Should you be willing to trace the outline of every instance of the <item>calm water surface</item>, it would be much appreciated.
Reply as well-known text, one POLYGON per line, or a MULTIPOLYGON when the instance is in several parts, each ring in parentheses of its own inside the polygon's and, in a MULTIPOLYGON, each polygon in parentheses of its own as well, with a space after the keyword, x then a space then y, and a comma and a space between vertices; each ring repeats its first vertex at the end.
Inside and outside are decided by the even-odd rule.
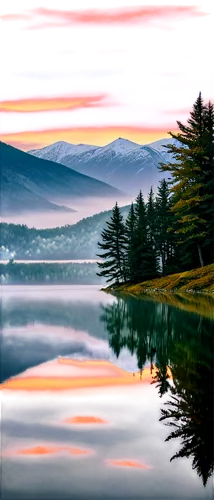
POLYGON ((180 307, 175 307, 145 299, 117 298, 99 291, 93 286, 17 287, 2 287, 1 325, 2 329, 1 354, 2 403, 2 475, 1 500, 71 499, 76 500, 161 500, 213 500, 212 473, 213 459, 213 323, 209 316, 211 305, 210 299, 199 297, 197 302, 204 304, 195 313, 190 298, 187 311, 184 297, 180 300, 180 307))
MULTIPOLYGON (((44 260, 46 259, 40 260, 21 260, 13 259, 14 264, 15 263, 24 264, 39 264, 43 263, 50 264, 54 263, 63 264, 72 263, 76 264, 93 263, 102 262, 98 259, 99 260, 93 259, 79 259, 61 260, 44 260)), ((0 263, 4 264, 8 264, 10 260, 4 260, 0 259, 0 263)))

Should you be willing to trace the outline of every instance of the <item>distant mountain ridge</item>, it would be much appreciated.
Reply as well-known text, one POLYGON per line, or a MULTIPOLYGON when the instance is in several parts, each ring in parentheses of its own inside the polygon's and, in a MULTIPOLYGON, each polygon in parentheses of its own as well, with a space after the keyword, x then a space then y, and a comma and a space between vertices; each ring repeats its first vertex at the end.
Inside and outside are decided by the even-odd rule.
POLYGON ((123 195, 121 192, 109 185, 100 181, 80 173, 74 170, 56 162, 48 161, 35 157, 13 147, 0 142, 1 191, 1 214, 2 216, 26 212, 68 211, 74 211, 67 207, 72 205, 72 200, 76 198, 95 197, 111 197, 116 199, 123 195))
POLYGON ((136 195, 140 188, 146 196, 151 186, 156 190, 158 183, 166 174, 161 173, 158 169, 159 162, 170 162, 171 156, 164 147, 169 144, 177 142, 173 139, 163 139, 147 145, 140 145, 126 139, 120 138, 105 146, 75 145, 61 141, 37 150, 30 150, 29 154, 48 160, 53 160, 62 164, 79 172, 105 182, 109 183, 113 186, 126 192, 136 195))
POLYGON ((97 146, 83 145, 85 144, 74 145, 64 141, 59 141, 49 146, 39 149, 29 151, 27 152, 39 158, 58 162, 60 163, 63 158, 71 153, 76 154, 80 154, 90 150, 93 150, 97 148, 97 146))

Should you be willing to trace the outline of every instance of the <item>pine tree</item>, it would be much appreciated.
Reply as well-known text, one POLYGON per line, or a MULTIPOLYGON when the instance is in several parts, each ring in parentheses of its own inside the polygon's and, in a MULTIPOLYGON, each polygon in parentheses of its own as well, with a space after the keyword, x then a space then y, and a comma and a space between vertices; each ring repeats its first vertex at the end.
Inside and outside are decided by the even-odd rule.
POLYGON ((203 243, 205 263, 209 264, 213 262, 214 252, 214 105, 209 102, 205 109, 204 117, 205 121, 205 125, 204 144, 206 152, 206 157, 204 158, 203 177, 203 186, 201 192, 203 199, 202 208, 203 216, 206 221, 207 234, 206 239, 207 240, 203 243))
POLYGON ((158 274, 159 266, 158 258, 156 240, 157 224, 156 215, 157 217, 154 195, 152 187, 151 188, 148 197, 146 209, 147 221, 147 258, 149 275, 154 277, 158 274))
POLYGON ((125 256, 126 253, 127 243, 125 228, 122 215, 118 206, 117 201, 112 211, 112 215, 109 221, 106 222, 107 227, 101 232, 102 242, 98 242, 98 247, 102 249, 104 253, 96 255, 105 261, 103 262, 99 262, 98 264, 100 271, 97 275, 107 278, 107 282, 113 281, 115 285, 123 281, 126 281, 125 256))
POLYGON ((198 255, 197 250, 194 246, 191 253, 189 252, 184 253, 183 235, 179 231, 180 228, 179 217, 173 213, 174 199, 174 195, 171 195, 169 202, 169 208, 170 212, 169 219, 169 228, 168 230, 169 238, 167 254, 167 258, 165 270, 165 274, 169 274, 176 273, 182 270, 188 269, 193 266, 191 266, 190 256, 194 253, 196 265, 198 265, 198 255))
POLYGON ((176 243, 175 232, 173 231, 175 223, 175 218, 173 221, 173 215, 171 211, 172 200, 170 197, 170 192, 168 184, 166 180, 162 179, 159 184, 155 202, 156 206, 156 242, 159 258, 160 256, 162 274, 164 275, 175 270, 173 268, 173 264, 177 265, 176 264, 176 243))
MULTIPOLYGON (((192 267, 206 263, 210 263, 211 257, 205 257, 203 249, 207 244, 210 249, 210 239, 208 225, 211 231, 211 182, 213 167, 213 105, 205 106, 200 93, 190 113, 190 117, 187 121, 187 125, 177 122, 180 132, 177 134, 169 133, 172 138, 176 139, 178 143, 166 146, 168 152, 172 154, 175 161, 167 164, 160 163, 160 169, 163 171, 170 171, 172 176, 172 182, 173 203, 172 210, 178 223, 177 232, 180 237, 183 253, 184 260, 188 266, 192 267)), ((206 255, 209 253, 207 248, 206 255)))
POLYGON ((136 199, 135 212, 136 221, 135 238, 135 242, 134 265, 134 282, 138 282, 143 281, 144 277, 145 265, 147 233, 146 209, 141 189, 136 199))
POLYGON ((156 228, 156 212, 154 196, 152 186, 148 195, 147 206, 147 222, 148 232, 147 234, 149 241, 151 241, 153 244, 155 240, 156 228))
POLYGON ((136 199, 135 214, 136 218, 135 241, 134 266, 134 281, 138 282, 156 277, 157 273, 157 262, 155 249, 153 247, 153 243, 151 240, 151 234, 149 237, 148 229, 147 208, 144 202, 141 190, 136 199))
POLYGON ((136 247, 136 217, 135 212, 134 205, 132 202, 131 207, 129 213, 126 220, 126 224, 127 246, 127 277, 128 281, 134 282, 136 273, 135 255, 136 247))

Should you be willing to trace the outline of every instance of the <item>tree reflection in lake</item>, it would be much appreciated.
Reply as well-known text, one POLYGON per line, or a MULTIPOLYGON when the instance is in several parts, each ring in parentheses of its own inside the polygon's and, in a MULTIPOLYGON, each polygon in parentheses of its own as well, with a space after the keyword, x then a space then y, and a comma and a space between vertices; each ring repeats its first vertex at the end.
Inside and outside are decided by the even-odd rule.
POLYGON ((143 371, 144 365, 150 363, 153 379, 152 383, 156 383, 160 397, 169 390, 170 398, 165 404, 167 408, 162 408, 160 420, 174 428, 165 441, 178 437, 180 441, 180 449, 170 460, 181 457, 192 457, 192 467, 201 478, 205 487, 213 471, 213 430, 214 426, 213 411, 213 342, 214 336, 213 323, 211 319, 160 303, 132 298, 118 298, 116 303, 102 307, 102 314, 101 319, 105 324, 109 337, 109 342, 117 358, 124 347, 137 356, 139 370, 143 371))

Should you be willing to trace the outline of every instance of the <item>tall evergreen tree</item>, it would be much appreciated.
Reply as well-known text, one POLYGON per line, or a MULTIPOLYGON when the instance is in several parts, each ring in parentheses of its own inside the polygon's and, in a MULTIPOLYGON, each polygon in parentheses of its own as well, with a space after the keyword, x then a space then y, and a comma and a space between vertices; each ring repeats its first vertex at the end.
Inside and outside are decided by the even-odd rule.
POLYGON ((183 257, 188 267, 207 264, 213 259, 213 255, 206 249, 206 257, 203 249, 206 245, 210 248, 211 242, 209 244, 211 227, 210 221, 211 215, 211 179, 213 175, 213 108, 211 104, 205 106, 200 93, 190 113, 190 117, 187 121, 187 125, 177 122, 180 131, 176 134, 169 132, 170 136, 179 142, 166 146, 168 150, 173 156, 174 160, 167 164, 161 163, 159 168, 163 171, 171 171, 172 181, 171 191, 173 194, 173 203, 172 210, 178 222, 177 233, 180 237, 183 250, 183 257))
POLYGON ((190 255, 194 254, 195 262, 198 267, 198 255, 197 250, 193 244, 191 253, 188 251, 184 256, 184 250, 183 235, 179 233, 180 226, 178 216, 173 213, 174 200, 174 196, 172 195, 169 202, 170 209, 169 224, 169 231, 168 229, 169 236, 168 251, 166 265, 165 274, 169 274, 176 273, 182 270, 190 269, 191 267, 190 255))
POLYGON ((203 216, 206 221, 206 227, 207 231, 206 240, 204 241, 203 248, 206 263, 213 262, 214 252, 214 105, 209 102, 205 109, 204 118, 205 122, 204 144, 206 152, 206 157, 204 158, 203 179, 203 187, 201 188, 201 192, 203 199, 202 208, 203 216))
POLYGON ((172 201, 172 197, 170 197, 170 191, 169 186, 166 180, 162 179, 159 184, 155 202, 156 206, 156 243, 159 257, 160 257, 161 266, 161 270, 163 275, 176 271, 176 265, 178 268, 178 255, 176 238, 175 229, 175 224, 176 222, 171 211, 172 201))
POLYGON ((101 232, 102 242, 98 242, 98 247, 104 252, 97 256, 105 260, 103 262, 99 262, 98 264, 100 271, 97 275, 107 278, 107 282, 112 282, 113 280, 114 284, 118 284, 126 279, 125 259, 125 255, 127 246, 127 242, 124 221, 117 203, 117 201, 112 211, 112 215, 109 221, 106 222, 107 227, 101 232))
POLYGON ((126 219, 126 223, 127 247, 127 279, 132 282, 135 280, 136 274, 136 262, 135 258, 136 246, 136 216, 134 206, 132 202, 131 207, 129 213, 126 219))
POLYGON ((147 203, 146 207, 147 223, 147 256, 148 270, 150 270, 150 276, 154 277, 158 274, 159 266, 156 239, 157 225, 157 221, 156 217, 157 215, 154 194, 152 186, 148 195, 147 203))
POLYGON ((157 273, 157 262, 156 255, 153 238, 151 234, 149 234, 147 212, 147 208, 144 202, 143 196, 141 190, 136 199, 135 213, 136 217, 136 223, 135 236, 136 234, 135 245, 134 268, 135 269, 134 280, 136 282, 138 282, 156 277, 157 273))
POLYGON ((154 195, 153 189, 152 186, 148 195, 147 206, 147 236, 149 241, 154 245, 155 243, 156 230, 157 226, 156 221, 156 211, 154 195))
POLYGON ((133 277, 135 282, 143 281, 145 274, 146 245, 147 241, 147 227, 146 212, 146 208, 141 189, 136 199, 135 212, 136 221, 135 238, 135 244, 134 267, 134 275, 133 277))

